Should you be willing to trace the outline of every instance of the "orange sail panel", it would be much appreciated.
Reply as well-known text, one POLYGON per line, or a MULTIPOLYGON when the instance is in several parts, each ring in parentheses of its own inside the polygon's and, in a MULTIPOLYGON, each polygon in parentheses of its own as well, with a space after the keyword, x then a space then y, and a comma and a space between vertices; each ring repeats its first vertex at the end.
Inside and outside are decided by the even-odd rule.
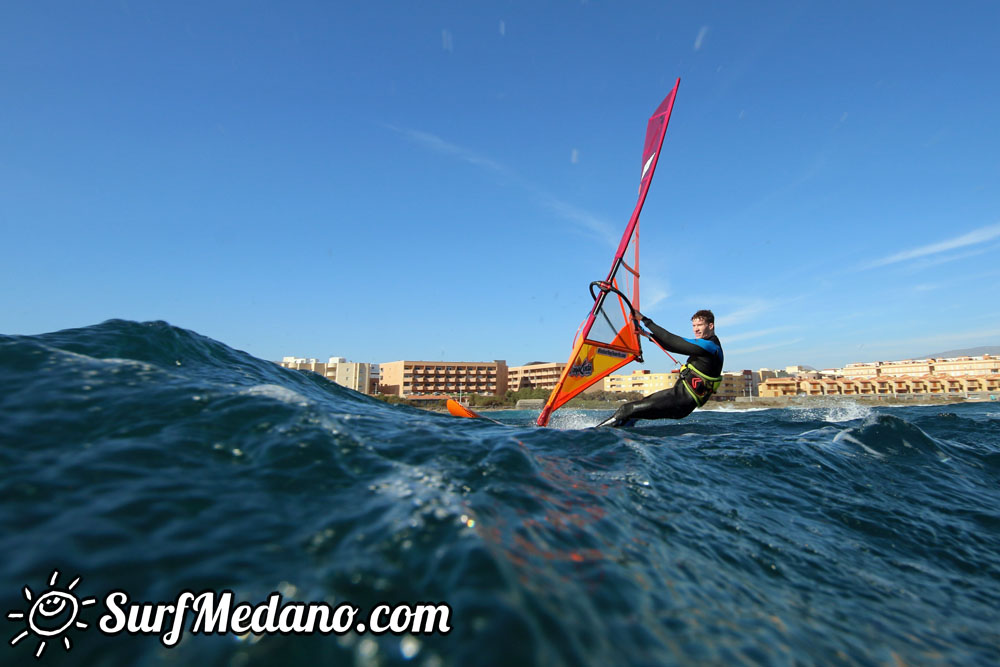
POLYGON ((607 376, 634 360, 643 360, 635 315, 639 308, 639 218, 659 156, 680 81, 679 78, 673 89, 660 104, 648 122, 643 153, 638 200, 615 255, 610 272, 605 280, 592 283, 591 288, 594 304, 587 318, 581 326, 575 339, 571 356, 537 421, 538 426, 546 426, 553 411, 607 376))

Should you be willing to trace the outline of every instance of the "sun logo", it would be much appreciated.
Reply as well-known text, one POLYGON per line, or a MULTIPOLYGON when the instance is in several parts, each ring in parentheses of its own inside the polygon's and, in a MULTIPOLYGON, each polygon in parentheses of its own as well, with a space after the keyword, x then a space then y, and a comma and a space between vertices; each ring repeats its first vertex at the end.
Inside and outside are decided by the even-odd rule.
MULTIPOLYGON (((28 612, 14 610, 8 613, 7 618, 13 621, 26 618, 27 628, 10 640, 11 647, 32 634, 39 637, 40 641, 35 654, 36 659, 41 657, 50 638, 56 639, 72 626, 82 630, 88 627, 86 623, 76 620, 81 607, 96 604, 96 598, 80 600, 71 591, 81 581, 79 576, 71 582, 64 591, 56 588, 59 571, 53 571, 49 581, 49 590, 45 592, 35 599, 33 592, 26 585, 23 590, 24 598, 32 604, 28 612)), ((71 644, 69 636, 62 636, 66 652, 70 650, 71 644)))

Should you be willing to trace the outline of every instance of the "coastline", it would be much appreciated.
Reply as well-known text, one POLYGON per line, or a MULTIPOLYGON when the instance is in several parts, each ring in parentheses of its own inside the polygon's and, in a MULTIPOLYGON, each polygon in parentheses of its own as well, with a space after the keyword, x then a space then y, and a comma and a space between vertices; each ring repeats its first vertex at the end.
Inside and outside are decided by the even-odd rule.
MULTIPOLYGON (((974 400, 965 398, 934 395, 918 395, 907 398, 862 395, 844 396, 825 395, 821 396, 767 397, 738 398, 734 401, 712 401, 697 410, 704 411, 724 410, 731 411, 790 408, 830 407, 851 404, 873 406, 877 405, 898 407, 907 406, 919 406, 952 405, 968 403, 990 403, 990 400, 974 400)), ((476 413, 484 413, 518 410, 513 405, 503 407, 472 407, 476 413)), ((581 407, 576 409, 597 410, 614 410, 618 404, 612 404, 605 407, 581 407)), ((423 409, 431 412, 448 413, 445 407, 428 407, 423 409)))

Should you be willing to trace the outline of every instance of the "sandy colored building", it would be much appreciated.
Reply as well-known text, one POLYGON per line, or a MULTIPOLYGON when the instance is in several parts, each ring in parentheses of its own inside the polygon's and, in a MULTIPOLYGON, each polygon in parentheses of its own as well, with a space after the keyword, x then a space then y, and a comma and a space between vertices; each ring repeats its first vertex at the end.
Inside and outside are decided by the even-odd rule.
POLYGON ((370 388, 369 375, 370 369, 370 365, 366 363, 356 362, 349 362, 344 360, 335 364, 329 365, 326 374, 327 378, 342 386, 350 388, 361 393, 370 393, 370 388))
POLYGON ((765 397, 776 397, 795 396, 799 394, 798 379, 793 377, 782 377, 780 378, 768 378, 758 386, 758 395, 765 397))
POLYGON ((280 362, 274 362, 283 367, 300 370, 308 370, 325 376, 327 363, 321 362, 315 358, 300 358, 292 356, 284 356, 280 362))
POLYGON ((927 375, 936 376, 952 376, 952 377, 996 374, 1000 373, 1000 358, 992 355, 983 355, 975 357, 933 358, 910 360, 851 363, 836 371, 838 375, 847 378, 871 378, 885 376, 903 376, 918 377, 927 375))
POLYGON ((984 376, 1000 374, 1000 358, 993 355, 984 355, 980 357, 964 357, 941 359, 934 359, 934 372, 938 375, 957 377, 958 376, 971 376, 980 375, 984 376))
POLYGON ((522 366, 512 366, 508 368, 508 389, 514 391, 524 388, 539 388, 549 390, 553 389, 556 385, 566 364, 562 362, 532 362, 522 366))
POLYGON ((772 378, 785 378, 790 376, 785 370, 775 370, 764 368, 762 368, 756 371, 751 371, 752 381, 753 379, 753 395, 757 395, 757 389, 760 383, 772 378))
POLYGON ((940 375, 904 376, 853 379, 849 378, 840 378, 836 380, 807 378, 770 378, 760 385, 760 397, 853 395, 864 396, 878 395, 885 396, 933 395, 961 397, 1000 395, 1000 373, 984 375, 973 375, 958 377, 940 375))
POLYGON ((849 363, 840 370, 840 375, 845 378, 872 378, 879 375, 879 368, 882 362, 866 362, 864 363, 849 363))
POLYGON ((656 373, 643 369, 637 369, 630 374, 610 375, 604 378, 604 391, 613 392, 638 392, 644 396, 673 387, 679 377, 678 373, 673 372, 663 373, 656 373))
POLYGON ((759 384, 755 378, 755 372, 748 370, 734 372, 724 372, 722 375, 722 381, 719 387, 713 395, 711 400, 724 401, 732 401, 739 397, 747 397, 754 396, 756 388, 759 384))
MULTIPOLYGON (((679 378, 679 372, 655 373, 648 370, 640 369, 629 374, 611 375, 604 379, 604 390, 610 392, 637 392, 645 396, 674 386, 679 378)), ((736 372, 724 372, 719 388, 711 398, 717 401, 731 401, 739 397, 755 396, 761 371, 744 370, 736 372)), ((767 376, 772 377, 776 372, 764 370, 767 376)))
POLYGON ((413 395, 440 394, 463 394, 504 395, 508 386, 508 368, 504 360, 496 360, 492 362, 457 362, 401 360, 379 364, 381 377, 379 387, 380 393, 405 397, 413 395))
POLYGON ((768 378, 759 385, 760 397, 845 395, 898 397, 923 395, 980 398, 996 396, 1000 391, 1000 358, 992 355, 983 355, 978 357, 934 358, 852 363, 835 370, 836 377, 801 373, 789 378, 768 378))
MULTIPOLYGON (((364 394, 373 394, 372 379, 372 364, 361 362, 350 362, 344 357, 330 357, 327 362, 320 362, 314 358, 301 358, 286 356, 278 364, 284 367, 315 372, 340 385, 364 394)), ((378 371, 376 364, 374 376, 377 380, 378 371)))
POLYGON ((932 360, 926 359, 920 360, 910 360, 883 362, 882 361, 878 369, 880 375, 891 376, 915 376, 929 374, 932 372, 933 368, 932 360))

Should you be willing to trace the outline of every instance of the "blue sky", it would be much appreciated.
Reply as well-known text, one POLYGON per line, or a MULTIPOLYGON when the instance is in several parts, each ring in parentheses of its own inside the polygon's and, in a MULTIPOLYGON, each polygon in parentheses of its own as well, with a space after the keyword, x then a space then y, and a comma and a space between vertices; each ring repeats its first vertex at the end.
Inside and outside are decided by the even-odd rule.
MULTIPOLYGON (((1000 343, 1000 134, 999 5, 994 2, 289 2, 122 2, 5 2, 0 10, 0 281, 0 333, 30 334, 98 323, 108 318, 163 319, 264 358, 338 355, 358 361, 449 360, 565 361, 578 326, 590 309, 589 281, 603 278, 635 201, 646 120, 679 76, 682 81, 661 158, 642 217, 642 310, 664 327, 688 335, 691 312, 713 308, 730 370, 803 364, 823 367, 1000 343)), ((650 348, 646 368, 665 371, 673 364, 650 348)))

